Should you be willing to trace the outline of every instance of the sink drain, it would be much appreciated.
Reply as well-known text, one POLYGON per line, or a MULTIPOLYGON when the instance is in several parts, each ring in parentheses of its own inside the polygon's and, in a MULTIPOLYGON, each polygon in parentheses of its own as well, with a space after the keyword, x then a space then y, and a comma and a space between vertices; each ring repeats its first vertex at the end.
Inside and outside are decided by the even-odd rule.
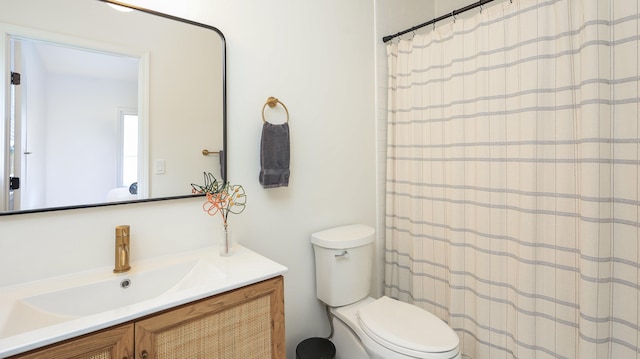
POLYGON ((129 279, 123 279, 120 284, 121 288, 126 289, 131 286, 131 280, 129 279))

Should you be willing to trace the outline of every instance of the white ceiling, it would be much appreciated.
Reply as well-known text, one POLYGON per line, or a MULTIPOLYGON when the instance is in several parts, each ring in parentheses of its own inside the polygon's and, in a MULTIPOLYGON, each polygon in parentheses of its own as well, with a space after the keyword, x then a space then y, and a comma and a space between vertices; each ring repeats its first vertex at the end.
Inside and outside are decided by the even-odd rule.
POLYGON ((138 73, 138 59, 124 56, 99 52, 90 50, 68 47, 44 42, 34 41, 34 45, 45 67, 48 71, 53 73, 75 75, 98 78, 105 78, 119 80, 128 80, 137 81, 138 73))

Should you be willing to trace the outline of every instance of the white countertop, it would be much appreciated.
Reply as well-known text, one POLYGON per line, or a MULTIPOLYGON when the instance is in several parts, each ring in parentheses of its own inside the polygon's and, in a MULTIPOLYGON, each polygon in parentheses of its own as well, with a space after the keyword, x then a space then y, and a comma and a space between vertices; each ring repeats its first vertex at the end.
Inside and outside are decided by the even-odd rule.
MULTIPOLYGON (((16 285, 0 287, 0 359, 54 343, 130 321, 150 314, 282 275, 286 272, 287 268, 244 247, 237 245, 233 255, 229 257, 219 257, 217 246, 205 248, 190 252, 145 260, 138 263, 131 263, 132 269, 128 273, 114 274, 111 267, 97 268, 89 271, 16 285), (175 263, 188 262, 214 269, 215 275, 204 274, 194 269, 177 285, 153 298, 143 300, 97 313, 79 316, 58 316, 55 323, 30 324, 33 328, 16 330, 15 325, 22 323, 38 323, 37 312, 29 308, 30 315, 22 315, 19 310, 24 298, 30 298, 80 285, 108 280, 113 281, 114 277, 119 281, 128 277, 139 275, 148 269, 158 268, 175 263)), ((109 301, 110 297, 103 300, 109 301)))

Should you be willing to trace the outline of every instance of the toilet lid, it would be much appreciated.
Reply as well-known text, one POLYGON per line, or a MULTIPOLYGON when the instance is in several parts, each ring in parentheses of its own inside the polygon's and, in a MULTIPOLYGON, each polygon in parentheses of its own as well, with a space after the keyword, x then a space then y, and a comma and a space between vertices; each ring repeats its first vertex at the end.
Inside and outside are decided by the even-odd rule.
POLYGON ((457 348, 459 344, 459 339, 455 332, 445 323, 433 314, 419 307, 384 296, 374 302, 359 309, 359 320, 362 328, 378 343, 393 350, 397 347, 419 352, 434 353, 439 353, 451 351, 457 348))

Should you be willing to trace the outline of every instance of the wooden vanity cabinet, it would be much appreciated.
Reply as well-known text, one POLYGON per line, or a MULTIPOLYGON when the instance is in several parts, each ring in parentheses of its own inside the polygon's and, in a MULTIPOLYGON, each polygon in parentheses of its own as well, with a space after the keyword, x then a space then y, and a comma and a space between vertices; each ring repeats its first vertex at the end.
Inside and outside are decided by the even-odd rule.
POLYGON ((284 322, 284 302, 283 279, 281 276, 145 317, 129 323, 11 358, 22 358, 127 359, 131 358, 142 359, 214 358, 227 359, 262 359, 267 358, 282 359, 286 357, 284 322))

